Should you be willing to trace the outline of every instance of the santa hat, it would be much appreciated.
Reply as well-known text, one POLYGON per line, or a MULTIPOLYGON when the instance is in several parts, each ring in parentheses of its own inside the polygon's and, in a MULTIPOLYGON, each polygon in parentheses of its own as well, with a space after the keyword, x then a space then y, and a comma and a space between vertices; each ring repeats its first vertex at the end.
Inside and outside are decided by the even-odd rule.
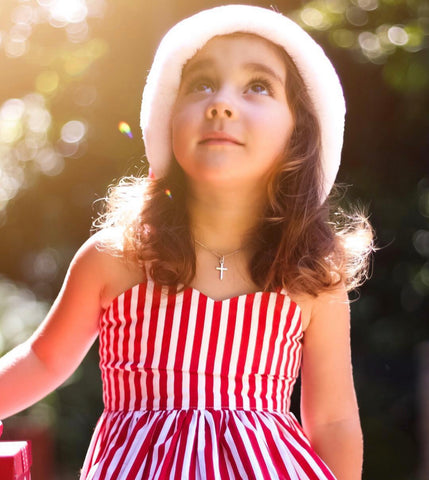
POLYGON ((143 94, 141 113, 141 125, 147 158, 151 168, 156 177, 164 176, 172 159, 171 121, 172 113, 178 92, 184 65, 214 36, 231 34, 237 32, 254 34, 264 38, 284 48, 294 62, 303 80, 315 108, 321 131, 321 157, 323 176, 323 191, 321 201, 325 199, 332 187, 340 164, 344 130, 345 104, 342 88, 339 79, 333 66, 321 47, 299 26, 288 18, 277 12, 264 8, 245 5, 225 5, 202 11, 181 21, 169 30, 162 40, 155 55, 143 94))

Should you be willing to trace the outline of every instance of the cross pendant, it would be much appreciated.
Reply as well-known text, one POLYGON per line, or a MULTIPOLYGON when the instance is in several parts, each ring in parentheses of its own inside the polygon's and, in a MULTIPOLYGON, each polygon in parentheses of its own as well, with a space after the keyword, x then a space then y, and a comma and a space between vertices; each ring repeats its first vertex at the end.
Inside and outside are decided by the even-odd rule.
POLYGON ((220 273, 220 280, 223 280, 223 273, 229 269, 225 267, 224 266, 224 256, 223 256, 219 258, 219 262, 220 266, 216 267, 216 271, 217 269, 220 273))

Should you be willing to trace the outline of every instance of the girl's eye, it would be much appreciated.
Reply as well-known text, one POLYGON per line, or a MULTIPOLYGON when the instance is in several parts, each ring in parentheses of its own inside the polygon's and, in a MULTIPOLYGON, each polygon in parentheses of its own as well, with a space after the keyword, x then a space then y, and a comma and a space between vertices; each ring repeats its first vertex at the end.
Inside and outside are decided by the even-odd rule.
POLYGON ((265 95, 269 96, 273 93, 271 85, 267 80, 257 79, 251 82, 247 88, 246 92, 249 93, 261 95, 265 95))
POLYGON ((196 81, 191 83, 188 89, 188 92, 193 93, 212 93, 214 90, 213 84, 209 81, 205 80, 198 80, 196 81))
POLYGON ((194 91, 198 92, 211 93, 213 90, 213 86, 206 82, 201 82, 194 87, 194 91))

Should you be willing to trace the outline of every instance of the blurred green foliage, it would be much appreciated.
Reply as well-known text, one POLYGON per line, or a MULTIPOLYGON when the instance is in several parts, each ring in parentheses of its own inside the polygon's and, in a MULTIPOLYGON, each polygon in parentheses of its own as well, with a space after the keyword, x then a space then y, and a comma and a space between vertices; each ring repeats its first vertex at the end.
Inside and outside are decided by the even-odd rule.
MULTIPOLYGON (((0 5, 0 197, 0 273, 0 350, 5 351, 30 333, 58 291, 72 255, 87 236, 98 207, 93 202, 103 196, 109 184, 122 175, 145 171, 144 151, 138 126, 140 96, 153 53, 162 35, 177 19, 222 2, 208 1, 115 2, 104 0, 4 0, 0 5), (120 122, 127 122, 130 130, 117 128, 120 122)), ((419 373, 418 345, 429 338, 428 306, 429 290, 429 135, 429 3, 416 0, 322 0, 306 1, 277 1, 277 8, 297 20, 322 44, 336 66, 343 83, 348 109, 343 161, 338 180, 350 186, 346 198, 366 204, 379 239, 373 274, 352 305, 353 364, 365 438, 365 479, 409 480, 417 478, 420 446, 415 382, 419 373)), ((95 423, 102 409, 96 344, 72 379, 32 411, 37 418, 43 410, 57 437, 57 460, 61 478, 79 469, 95 423)), ((269 7, 269 1, 247 2, 269 7)))

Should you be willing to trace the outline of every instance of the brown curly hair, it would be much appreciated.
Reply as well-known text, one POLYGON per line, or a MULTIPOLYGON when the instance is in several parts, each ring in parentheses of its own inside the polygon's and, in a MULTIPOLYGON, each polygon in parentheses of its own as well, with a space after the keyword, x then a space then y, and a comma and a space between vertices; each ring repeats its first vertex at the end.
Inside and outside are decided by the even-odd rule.
MULTIPOLYGON (((287 68, 286 93, 294 119, 294 129, 282 162, 280 162, 268 181, 266 206, 263 216, 248 236, 248 244, 254 253, 249 265, 249 271, 254 283, 263 290, 270 291, 285 287, 290 292, 314 295, 341 283, 351 290, 361 284, 367 276, 369 256, 373 249, 373 233, 367 218, 361 213, 347 215, 339 209, 333 215, 330 197, 320 205, 323 185, 321 162, 321 136, 317 117, 303 81, 293 61, 285 51, 279 47, 287 68)), ((158 283, 168 285, 189 285, 195 274, 196 265, 195 246, 191 231, 186 203, 187 194, 185 174, 174 158, 165 177, 157 179, 127 177, 111 189, 107 198, 105 212, 97 221, 94 227, 115 233, 106 244, 127 258, 150 266, 150 275, 158 283)))

